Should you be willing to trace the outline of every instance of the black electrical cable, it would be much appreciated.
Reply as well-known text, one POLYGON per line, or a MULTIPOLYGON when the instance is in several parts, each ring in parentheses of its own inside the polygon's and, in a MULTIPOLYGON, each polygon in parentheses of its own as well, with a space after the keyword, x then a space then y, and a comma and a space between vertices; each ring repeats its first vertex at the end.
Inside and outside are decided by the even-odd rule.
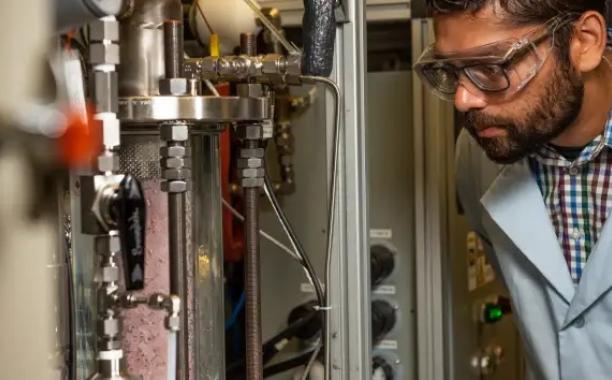
POLYGON ((316 352, 318 348, 316 346, 314 349, 300 355, 296 357, 280 363, 269 366, 264 368, 264 378, 272 376, 295 368, 301 366, 306 365, 310 360, 314 352, 316 352))
MULTIPOLYGON (((263 363, 265 364, 271 360, 274 356, 280 352, 280 350, 277 344, 284 339, 290 339, 297 335, 300 329, 301 329, 310 323, 313 318, 318 317, 316 316, 322 312, 319 311, 314 311, 296 320, 276 335, 263 344, 263 363)), ((236 375, 244 372, 244 357, 232 363, 227 366, 227 374, 236 375)))

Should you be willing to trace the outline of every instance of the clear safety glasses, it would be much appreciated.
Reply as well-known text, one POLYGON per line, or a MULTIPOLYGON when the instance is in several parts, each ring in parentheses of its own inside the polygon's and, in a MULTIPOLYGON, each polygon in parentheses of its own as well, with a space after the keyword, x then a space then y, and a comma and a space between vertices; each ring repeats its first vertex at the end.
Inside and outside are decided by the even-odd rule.
POLYGON ((419 76, 432 90, 436 95, 445 100, 452 101, 460 84, 472 92, 482 93, 490 100, 501 100, 514 94, 526 86, 537 74, 550 54, 554 45, 554 35, 556 31, 570 23, 575 19, 575 15, 568 14, 552 18, 545 25, 534 30, 519 38, 501 41, 460 52, 446 54, 442 56, 437 53, 432 45, 421 55, 414 67, 419 76))

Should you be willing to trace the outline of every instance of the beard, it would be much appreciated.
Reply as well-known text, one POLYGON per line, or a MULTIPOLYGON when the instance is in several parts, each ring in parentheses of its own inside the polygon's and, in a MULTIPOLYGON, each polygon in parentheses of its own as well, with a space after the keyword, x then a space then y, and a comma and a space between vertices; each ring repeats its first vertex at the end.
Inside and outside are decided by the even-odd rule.
POLYGON ((518 111, 514 117, 508 116, 487 115, 483 111, 472 110, 465 113, 465 127, 475 139, 492 161, 502 164, 512 164, 539 150, 542 146, 561 134, 577 119, 582 106, 584 95, 584 83, 578 75, 568 64, 561 64, 544 85, 542 92, 534 103, 526 102, 524 107, 513 108, 518 111), (506 131, 506 135, 501 137, 485 138, 479 137, 477 132, 487 127, 496 127, 506 131))

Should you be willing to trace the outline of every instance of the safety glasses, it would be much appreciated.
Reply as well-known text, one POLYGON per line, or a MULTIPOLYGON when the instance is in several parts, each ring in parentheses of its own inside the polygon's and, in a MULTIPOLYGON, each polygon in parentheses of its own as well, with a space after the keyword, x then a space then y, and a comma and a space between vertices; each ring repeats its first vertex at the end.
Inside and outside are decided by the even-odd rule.
POLYGON ((446 54, 442 56, 437 53, 432 44, 421 56, 413 67, 420 77, 431 89, 437 95, 444 100, 452 101, 460 84, 464 86, 470 91, 477 91, 492 99, 507 98, 524 88, 537 74, 550 54, 554 45, 554 36, 556 31, 572 22, 576 18, 572 13, 552 18, 543 26, 531 31, 521 38, 501 41, 460 52, 446 54))

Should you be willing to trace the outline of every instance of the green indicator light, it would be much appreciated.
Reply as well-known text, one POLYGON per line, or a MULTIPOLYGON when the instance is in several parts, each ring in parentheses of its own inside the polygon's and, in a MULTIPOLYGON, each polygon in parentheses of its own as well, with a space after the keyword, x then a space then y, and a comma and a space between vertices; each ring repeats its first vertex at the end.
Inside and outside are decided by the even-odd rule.
POLYGON ((503 310, 499 306, 492 304, 487 304, 485 305, 484 314, 484 318, 486 323, 495 323, 502 319, 504 315, 503 310))

